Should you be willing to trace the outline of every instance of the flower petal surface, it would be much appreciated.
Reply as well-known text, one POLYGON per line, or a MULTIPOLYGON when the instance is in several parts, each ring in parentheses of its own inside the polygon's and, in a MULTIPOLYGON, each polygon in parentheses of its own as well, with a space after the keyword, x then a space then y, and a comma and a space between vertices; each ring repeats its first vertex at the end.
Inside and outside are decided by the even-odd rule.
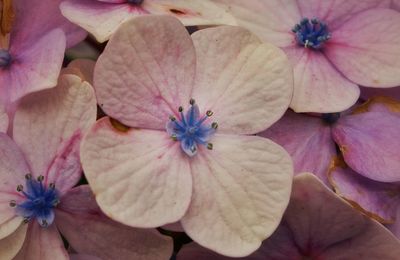
POLYGON ((1 239, 0 242, 0 258, 5 260, 9 259, 13 259, 17 254, 23 245, 27 231, 27 225, 21 224, 18 229, 16 229, 13 233, 8 236, 1 239))

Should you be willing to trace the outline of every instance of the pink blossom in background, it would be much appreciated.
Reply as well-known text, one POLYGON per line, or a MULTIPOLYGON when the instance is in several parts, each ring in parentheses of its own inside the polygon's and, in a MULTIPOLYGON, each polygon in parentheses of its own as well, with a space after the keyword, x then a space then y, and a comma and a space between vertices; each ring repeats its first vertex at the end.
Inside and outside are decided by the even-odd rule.
POLYGON ((74 23, 80 26, 92 34, 99 42, 103 42, 109 39, 110 37, 122 23, 134 17, 148 14, 169 15, 175 16, 183 22, 186 26, 198 25, 235 24, 234 19, 223 10, 209 0, 194 1, 180 0, 65 0, 61 5, 61 10, 64 16, 74 23))
POLYGON ((400 19, 400 13, 390 9, 384 9, 390 7, 394 8, 398 3, 388 0, 334 0, 330 1, 322 0, 282 0, 213 0, 223 6, 236 18, 238 24, 253 31, 266 42, 270 42, 282 48, 288 56, 294 68, 294 95, 290 107, 297 112, 311 112, 328 113, 344 111, 357 102, 360 92, 358 85, 383 88, 400 86, 400 19))
POLYGON ((292 178, 292 163, 287 153, 281 147, 266 139, 250 135, 265 129, 281 117, 291 101, 292 75, 288 61, 282 51, 269 44, 264 44, 247 30, 236 27, 224 26, 197 31, 190 37, 185 28, 177 19, 169 16, 141 16, 123 24, 111 38, 95 67, 94 82, 98 103, 109 117, 101 118, 85 137, 81 149, 81 158, 85 174, 101 209, 116 221, 135 227, 155 227, 179 221, 187 234, 198 243, 219 253, 231 256, 245 256, 256 250, 264 239, 270 235, 277 226, 288 203, 292 178))
MULTIPOLYGON (((370 219, 354 209, 347 203, 321 183, 314 175, 302 173, 294 178, 293 189, 290 202, 281 224, 276 231, 269 239, 265 240, 259 250, 244 259, 253 260, 265 260, 272 259, 277 260, 300 259, 397 259, 400 252, 400 242, 388 232, 385 228, 375 221, 370 219)), ((193 243, 183 247, 178 255, 177 260, 195 259, 200 260, 218 260, 227 259, 193 243)))

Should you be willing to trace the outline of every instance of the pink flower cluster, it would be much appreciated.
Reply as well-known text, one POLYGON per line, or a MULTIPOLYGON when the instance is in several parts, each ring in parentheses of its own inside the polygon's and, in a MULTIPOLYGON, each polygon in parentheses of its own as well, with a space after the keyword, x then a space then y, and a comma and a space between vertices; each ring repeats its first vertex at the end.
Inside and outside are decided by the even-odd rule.
POLYGON ((399 259, 400 250, 400 1, 395 0, 79 0, 0 0, 0 260, 85 260, 232 259, 399 259))

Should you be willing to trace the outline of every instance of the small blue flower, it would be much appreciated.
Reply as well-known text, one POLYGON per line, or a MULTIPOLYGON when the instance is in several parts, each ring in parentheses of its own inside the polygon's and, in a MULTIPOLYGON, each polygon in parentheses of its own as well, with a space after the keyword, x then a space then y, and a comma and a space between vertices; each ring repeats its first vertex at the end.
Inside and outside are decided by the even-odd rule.
POLYGON ((53 223, 55 215, 53 209, 59 202, 59 196, 54 184, 50 183, 47 188, 43 183, 44 177, 40 175, 37 179, 33 179, 31 174, 27 174, 25 177, 26 181, 26 189, 25 191, 23 185, 17 185, 17 191, 21 193, 26 198, 23 202, 18 204, 14 201, 9 202, 11 207, 16 207, 16 211, 17 215, 22 216, 25 222, 29 222, 30 220, 35 218, 42 227, 47 227, 53 223))
POLYGON ((180 114, 180 120, 172 116, 166 126, 167 133, 170 135, 173 140, 181 142, 181 148, 187 155, 192 156, 196 154, 198 149, 197 145, 205 145, 210 151, 213 147, 212 143, 208 142, 217 130, 218 124, 215 122, 209 125, 205 125, 204 123, 208 118, 212 116, 213 112, 208 110, 202 118, 200 115, 199 109, 194 99, 190 99, 190 107, 185 116, 183 113, 183 108, 180 106, 178 110, 180 114))
POLYGON ((296 35, 296 39, 299 45, 304 46, 305 48, 320 49, 323 45, 327 41, 331 38, 331 34, 329 33, 327 25, 319 20, 315 18, 310 20, 307 18, 303 18, 299 24, 296 24, 292 30, 296 35))

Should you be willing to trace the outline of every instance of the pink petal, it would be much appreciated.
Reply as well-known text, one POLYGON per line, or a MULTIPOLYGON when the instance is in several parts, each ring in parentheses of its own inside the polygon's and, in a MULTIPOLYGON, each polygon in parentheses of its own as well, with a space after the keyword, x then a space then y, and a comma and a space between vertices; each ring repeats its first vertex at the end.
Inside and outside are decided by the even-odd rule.
POLYGON ((70 260, 104 260, 100 258, 98 258, 98 257, 85 254, 70 254, 70 260))
POLYGON ((71 21, 79 25, 94 35, 99 42, 103 42, 109 39, 112 34, 116 31, 119 26, 131 18, 147 14, 152 14, 171 15, 181 20, 186 26, 195 25, 235 24, 233 18, 218 7, 209 0, 196 1, 174 0, 146 0, 139 6, 133 6, 129 4, 117 4, 103 3, 99 1, 87 0, 67 0, 62 3, 60 7, 63 14, 71 21))
POLYGON ((93 85, 93 77, 94 71, 95 61, 88 59, 75 59, 68 64, 68 67, 63 69, 62 72, 64 74, 73 74, 79 76, 81 79, 86 81, 92 85, 93 85))
POLYGON ((23 224, 18 226, 20 227, 13 232, 13 233, 6 237, 1 239, 0 242, 0 259, 13 259, 17 254, 20 250, 23 245, 25 238, 27 230, 28 225, 23 224))
POLYGON ((121 26, 111 39, 96 65, 94 79, 98 102, 105 112, 112 117, 129 126, 157 129, 164 129, 170 115, 176 114, 180 105, 188 105, 193 84, 195 69, 195 54, 191 38, 182 24, 174 18, 165 16, 144 16, 133 19, 121 26))
MULTIPOLYGON (((16 17, 12 33, 12 45, 27 45, 31 44, 44 35, 53 29, 60 28, 65 32, 67 40, 67 47, 71 47, 81 41, 86 37, 87 33, 76 25, 71 23, 64 17, 62 15, 59 9, 59 6, 63 0, 32 0, 28 1, 22 0, 13 1, 16 11, 16 17)), ((52 44, 54 42, 48 41, 52 44)))
POLYGON ((376 9, 363 12, 354 16, 347 22, 336 30, 332 32, 332 38, 329 42, 324 51, 328 58, 341 73, 352 81, 363 86, 378 87, 394 87, 400 85, 400 54, 400 13, 387 9, 376 9))
POLYGON ((140 129, 132 129, 122 132, 113 127, 108 116, 98 121, 85 138, 81 147, 81 159, 85 174, 96 196, 97 202, 106 215, 124 224, 136 227, 156 227, 178 221, 184 214, 188 207, 192 191, 192 183, 188 158, 182 151, 179 144, 174 142, 166 132, 140 129))
POLYGON ((335 141, 339 146, 346 162, 353 170, 362 175, 373 180, 385 182, 389 182, 400 181, 400 177, 397 170, 400 169, 400 155, 399 151, 400 143, 400 139, 396 137, 400 131, 400 115, 392 112, 367 112, 350 115, 341 118, 332 130, 333 137, 335 141))
POLYGON ((245 256, 255 251, 264 239, 271 235, 278 225, 289 200, 293 171, 291 159, 285 150, 271 141, 259 137, 249 136, 217 135, 214 139, 214 147, 212 151, 207 150, 199 151, 195 160, 191 160, 191 165, 193 180, 193 194, 190 206, 186 214, 181 221, 183 228, 192 239, 201 245, 224 255, 236 257, 245 256))
POLYGON ((81 175, 81 168, 79 160, 79 150, 80 140, 85 131, 93 124, 96 118, 96 102, 93 89, 88 83, 81 80, 78 76, 72 75, 64 75, 60 77, 58 86, 53 89, 31 95, 23 99, 17 109, 14 122, 14 140, 18 143, 25 155, 34 176, 44 175, 47 183, 55 183, 59 191, 63 193, 76 184, 81 175))
POLYGON ((50 32, 31 45, 26 46, 26 48, 22 49, 15 48, 11 45, 10 53, 13 58, 13 62, 8 69, 2 69, 0 72, 0 91, 2 95, 7 97, 11 102, 13 102, 29 93, 53 87, 57 84, 57 78, 60 71, 64 55, 65 45, 65 38, 64 33, 58 29, 50 32))
POLYGON ((386 88, 372 88, 362 87, 361 89, 361 93, 360 97, 365 100, 375 96, 385 96, 393 98, 399 101, 400 101, 400 87, 386 88))
POLYGON ((201 109, 205 111, 211 109, 214 113, 213 118, 219 125, 218 131, 222 133, 252 134, 262 131, 279 119, 288 107, 292 96, 293 82, 292 70, 284 53, 276 47, 262 42, 247 30, 237 27, 224 26, 196 31, 192 36, 196 51, 197 60, 196 83, 192 95, 201 109))
POLYGON ((147 259, 151 260, 164 259, 168 259, 172 255, 173 247, 171 238, 159 234, 156 230, 136 229, 122 225, 109 219, 101 213, 100 209, 93 210, 96 204, 95 199, 88 186, 86 185, 73 189, 64 196, 60 206, 60 210, 57 210, 57 225, 60 231, 69 242, 73 249, 78 252, 100 257, 104 260, 123 259, 147 259), (72 208, 73 211, 67 210, 72 208), (79 212, 76 208, 80 208, 79 212))
POLYGON ((264 41, 272 43, 277 46, 282 47, 286 47, 295 44, 295 37, 291 30, 295 24, 299 23, 302 17, 298 8, 296 1, 292 0, 287 1, 275 0, 255 0, 251 1, 235 0, 213 0, 226 8, 227 12, 233 15, 239 25, 253 32, 264 41))
POLYGON ((0 239, 1 239, 9 235, 16 230, 22 221, 22 217, 16 217, 14 209, 9 204, 11 200, 20 201, 22 198, 15 188, 20 184, 24 184, 25 175, 30 172, 29 168, 25 161, 24 156, 17 146, 6 134, 0 133, 0 192, 1 196, 0 205, 0 239))
POLYGON ((312 172, 322 180, 325 184, 329 184, 327 177, 328 171, 332 157, 336 155, 336 149, 335 144, 331 136, 331 130, 329 125, 323 122, 321 118, 308 115, 295 113, 290 110, 288 110, 284 117, 267 130, 258 135, 268 138, 284 147, 290 154, 294 162, 295 170, 295 175, 304 172, 312 172))
POLYGON ((43 260, 69 260, 68 254, 65 249, 63 242, 54 224, 46 228, 41 228, 36 221, 32 221, 29 225, 28 231, 22 248, 17 255, 13 260, 25 260, 30 259, 34 260, 38 259, 43 260))
POLYGON ((382 223, 390 223, 394 222, 396 218, 396 214, 399 202, 400 188, 400 184, 390 183, 382 183, 365 178, 345 166, 341 167, 335 167, 330 173, 330 180, 337 194, 349 201, 355 208, 359 209, 369 216, 382 223))
POLYGON ((312 112, 327 113, 344 111, 356 102, 359 96, 359 90, 358 86, 352 83, 341 75, 336 69, 322 53, 306 49, 302 47, 285 48, 286 53, 290 59, 294 69, 294 95, 290 107, 297 112, 312 112))

